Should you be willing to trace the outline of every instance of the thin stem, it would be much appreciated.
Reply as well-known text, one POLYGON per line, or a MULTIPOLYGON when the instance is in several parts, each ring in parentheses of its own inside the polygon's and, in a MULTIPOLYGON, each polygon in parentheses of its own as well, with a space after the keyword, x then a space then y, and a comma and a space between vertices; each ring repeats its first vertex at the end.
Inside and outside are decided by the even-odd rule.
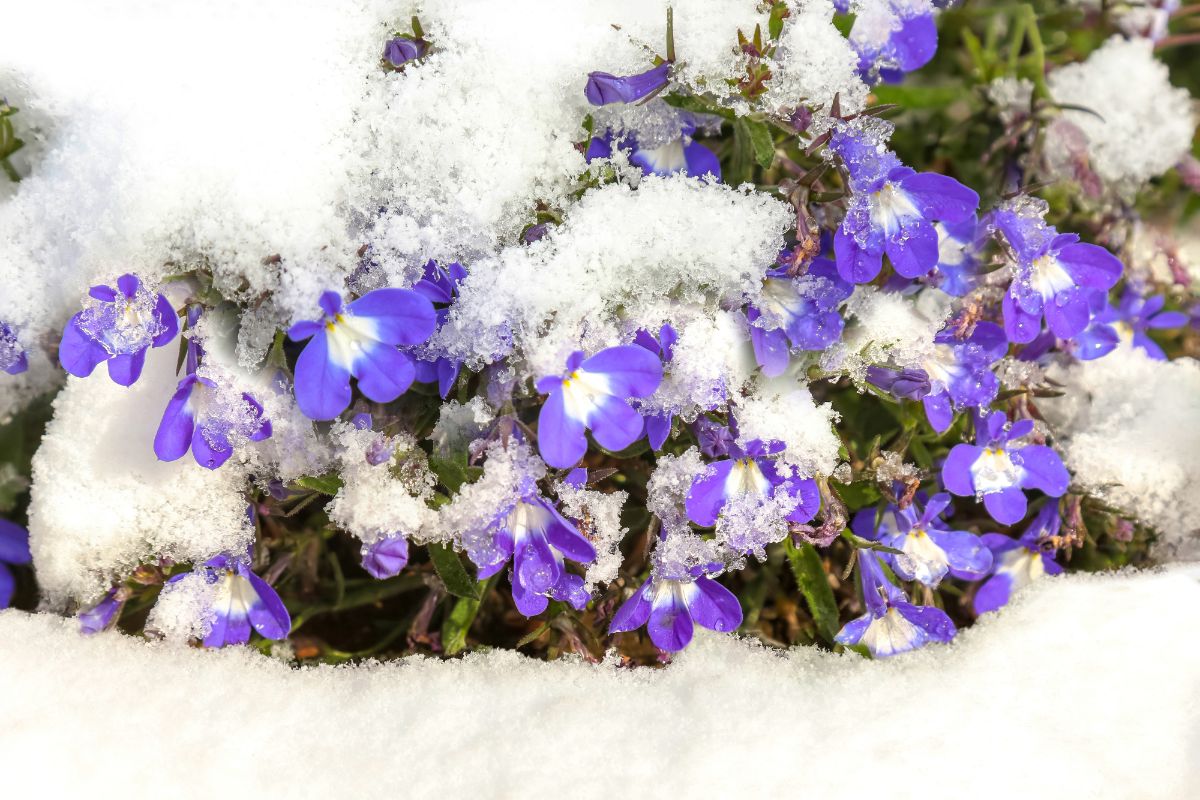
POLYGON ((668 6, 667 11, 667 29, 666 36, 667 62, 674 63, 676 59, 674 44, 673 25, 673 7, 668 6))
POLYGON ((1156 44, 1155 50, 1161 50, 1176 46, 1195 44, 1200 44, 1200 33, 1191 33, 1187 34, 1182 34, 1165 37, 1156 44))
POLYGON ((18 183, 21 181, 21 177, 11 163, 7 158, 2 158, 0 161, 0 169, 2 169, 7 178, 14 183, 18 183))

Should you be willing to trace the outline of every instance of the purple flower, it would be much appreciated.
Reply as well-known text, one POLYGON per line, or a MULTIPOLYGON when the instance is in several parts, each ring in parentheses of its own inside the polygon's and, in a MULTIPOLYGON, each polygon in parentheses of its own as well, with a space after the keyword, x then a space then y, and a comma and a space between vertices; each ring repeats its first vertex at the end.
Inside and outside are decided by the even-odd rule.
POLYGON ((591 598, 584 588, 583 578, 565 570, 564 558, 583 564, 591 563, 597 557, 594 547, 552 504, 537 494, 531 494, 520 500, 492 522, 492 560, 479 565, 478 577, 482 580, 499 572, 511 559, 513 563, 511 579, 513 599, 518 610, 529 618, 545 611, 550 598, 570 603, 576 609, 582 610, 591 598))
POLYGON ((263 406, 249 394, 233 392, 217 385, 212 379, 189 373, 179 382, 177 390, 168 403, 154 441, 154 451, 161 461, 175 461, 191 450, 196 463, 208 469, 216 469, 227 461, 238 444, 249 441, 260 441, 270 437, 272 430, 270 421, 263 418, 263 406))
POLYGON ((942 480, 946 489, 956 495, 982 497, 985 508, 994 520, 1003 524, 1014 524, 1024 518, 1028 504, 1023 489, 1038 489, 1053 497, 1062 497, 1069 485, 1070 477, 1058 454, 1045 445, 1012 446, 1011 442, 1029 435, 1034 427, 1032 420, 1021 420, 1007 426, 1004 412, 997 411, 976 418, 976 445, 958 444, 950 452, 942 468, 942 480))
POLYGON ((735 447, 735 436, 729 427, 718 423, 702 415, 693 424, 693 430, 699 445, 702 454, 710 458, 721 458, 729 455, 731 448, 735 447))
POLYGON ((979 265, 979 252, 980 248, 979 227, 977 217, 973 214, 965 220, 955 223, 940 222, 935 225, 938 235, 939 260, 936 266, 936 274, 941 277, 938 286, 942 291, 956 297, 962 297, 969 293, 976 285, 979 265))
POLYGON ((28 368, 27 356, 20 342, 15 328, 4 322, 0 322, 0 369, 8 374, 13 375, 25 372, 28 368))
POLYGON ((783 449, 779 444, 768 446, 756 440, 743 449, 732 443, 728 446, 729 458, 713 462, 705 472, 694 479, 685 501, 685 507, 689 520, 702 527, 714 526, 729 500, 748 495, 758 496, 765 500, 783 494, 798 501, 796 507, 786 516, 789 522, 801 524, 811 520, 820 509, 820 492, 815 480, 786 477, 780 474, 771 456, 776 455, 783 449))
POLYGON ((948 529, 939 517, 950 504, 950 495, 940 493, 930 498, 922 512, 915 502, 904 508, 889 507, 879 527, 875 527, 875 508, 867 508, 855 514, 852 527, 855 533, 869 539, 877 539, 887 546, 903 551, 903 555, 887 554, 887 559, 897 576, 906 581, 914 580, 935 588, 947 574, 963 580, 976 580, 988 572, 992 564, 991 552, 974 533, 948 529))
POLYGON ((837 308, 853 293, 853 285, 842 279, 832 261, 817 257, 803 276, 789 278, 785 269, 775 269, 768 272, 759 302, 747 308, 751 339, 756 359, 764 374, 770 377, 781 375, 787 367, 790 350, 822 350, 840 338, 845 323, 837 308))
POLYGON ((90 635, 107 630, 115 624, 125 603, 124 592, 115 586, 105 594, 100 601, 91 607, 78 613, 81 633, 90 635))
MULTIPOLYGON (((678 336, 672 325, 664 324, 656 337, 644 330, 639 330, 635 336, 634 343, 655 354, 666 364, 673 358, 673 348, 678 336)), ((655 451, 660 450, 671 432, 674 415, 668 411, 644 414, 645 430, 651 449, 655 451)))
POLYGON ((920 68, 930 61, 937 50, 937 31, 933 16, 933 9, 928 0, 877 0, 856 6, 856 19, 848 37, 859 56, 859 71, 868 80, 878 76, 890 82, 900 81, 904 74, 920 68))
POLYGON ((92 286, 82 311, 74 315, 66 325, 60 344, 59 357, 64 368, 71 374, 80 377, 88 377, 98 364, 107 361, 109 374, 113 381, 124 386, 132 385, 142 373, 147 348, 167 345, 178 333, 178 321, 173 308, 164 295, 151 293, 134 274, 126 274, 118 278, 116 288, 102 285, 92 286))
POLYGON ((846 215, 835 236, 834 248, 839 275, 849 282, 861 283, 873 280, 879 273, 885 252, 897 274, 906 278, 922 277, 935 268, 940 260, 939 237, 933 221, 956 223, 968 220, 978 207, 978 194, 951 178, 933 173, 919 173, 902 165, 896 156, 866 134, 844 127, 834 133, 829 146, 841 157, 850 177, 851 194, 846 215))
POLYGON ((1002 303, 1005 333, 1013 343, 1029 343, 1039 336, 1043 315, 1050 330, 1059 338, 1070 339, 1083 332, 1089 322, 1089 292, 1109 290, 1119 279, 1123 269, 1121 262, 1103 247, 1080 242, 1075 234, 1060 234, 1036 215, 1015 209, 1002 209, 992 213, 993 224, 1003 233, 1015 256, 1014 276, 1002 303))
POLYGON ((629 76, 615 76, 608 73, 596 71, 589 73, 585 94, 590 104, 600 106, 618 102, 631 103, 649 97, 663 89, 668 83, 671 66, 670 62, 664 62, 642 73, 629 76))
MULTIPOLYGON (((249 641, 251 628, 265 638, 280 640, 285 639, 290 631, 291 621, 288 611, 273 588, 251 571, 246 558, 235 559, 227 556, 218 556, 206 562, 197 570, 214 589, 210 611, 213 617, 212 627, 203 642, 205 647, 220 647, 233 644, 243 644, 249 641)), ((170 580, 172 581, 185 577, 181 575, 170 580)))
POLYGON ((682 173, 690 177, 712 176, 719 181, 721 177, 721 169, 718 157, 706 146, 692 139, 695 129, 695 125, 685 125, 677 138, 655 148, 641 148, 634 134, 628 134, 615 141, 611 133, 607 131, 604 136, 591 138, 585 157, 589 163, 595 159, 612 157, 614 147, 630 150, 630 162, 640 168, 644 174, 663 175, 682 173))
POLYGON ((393 68, 398 68, 411 61, 424 57, 428 50, 428 43, 422 40, 408 37, 396 37, 387 42, 384 49, 383 57, 393 68))
POLYGON ((868 382, 899 399, 920 400, 928 396, 932 388, 931 380, 925 370, 914 367, 910 367, 899 370, 878 366, 872 366, 867 369, 866 377, 868 382))
POLYGON ((350 377, 356 378, 360 390, 367 398, 380 403, 391 402, 406 391, 416 377, 412 357, 398 349, 398 345, 414 345, 426 341, 436 328, 436 314, 429 299, 416 291, 392 288, 374 290, 345 306, 337 292, 324 292, 319 301, 324 314, 322 320, 297 322, 287 333, 293 341, 310 340, 297 360, 295 378, 296 398, 301 411, 312 420, 334 419, 349 406, 351 398, 350 377))
POLYGON ((15 590, 15 579, 7 565, 22 565, 31 563, 32 558, 29 546, 29 536, 26 529, 7 520, 0 519, 0 609, 6 608, 10 603, 15 590))
POLYGON ((538 391, 549 394, 539 414, 538 435, 539 450, 546 463, 555 468, 572 468, 588 450, 585 430, 590 429, 597 443, 608 451, 619 451, 631 445, 643 435, 644 419, 627 403, 630 398, 648 397, 656 391, 663 378, 662 364, 658 356, 637 344, 607 348, 585 360, 582 352, 576 351, 567 359, 567 375, 542 378, 537 384, 538 391))
POLYGON ((1183 312, 1162 310, 1165 303, 1165 297, 1158 295, 1146 298, 1131 289, 1126 289, 1116 307, 1109 306, 1104 295, 1095 293, 1098 309, 1094 308, 1090 325, 1076 337, 1077 355, 1082 361, 1100 357, 1113 349, 1120 340, 1130 341, 1133 346, 1144 349, 1153 360, 1167 360, 1165 352, 1148 334, 1148 330, 1182 327, 1187 324, 1188 318, 1183 312))
POLYGON ((835 641, 846 646, 863 645, 875 658, 883 658, 916 649, 932 641, 948 642, 956 635, 956 627, 943 610, 930 606, 916 606, 910 603, 903 591, 887 580, 882 571, 878 556, 871 550, 858 550, 858 564, 861 590, 867 612, 844 626, 836 636, 835 641))
POLYGON ((693 637, 695 624, 719 632, 736 630, 742 623, 743 616, 739 601, 733 593, 709 577, 703 576, 693 579, 650 578, 619 608, 611 621, 609 634, 631 631, 646 625, 652 642, 660 649, 673 652, 684 649, 693 637))
MULTIPOLYGON (((413 290, 429 299, 435 306, 437 328, 443 324, 449 312, 449 306, 458 297, 458 285, 467 275, 467 270, 455 261, 443 268, 431 259, 426 265, 422 279, 414 285, 413 290)), ((438 383, 440 397, 444 399, 455 383, 461 369, 461 361, 442 356, 432 358, 418 358, 415 362, 415 381, 422 383, 438 383)))
POLYGON ((364 544, 361 549, 362 567, 373 577, 380 580, 398 575, 408 562, 409 554, 408 542, 402 535, 392 535, 378 538, 370 544, 364 544))
POLYGON ((996 533, 985 534, 980 538, 993 554, 992 574, 979 588, 974 598, 974 610, 977 615, 998 609, 1006 604, 1014 593, 1043 575, 1058 575, 1064 570, 1053 558, 1053 548, 1046 550, 1039 545, 1042 541, 1058 535, 1061 525, 1058 501, 1052 501, 1042 508, 1019 539, 996 533))

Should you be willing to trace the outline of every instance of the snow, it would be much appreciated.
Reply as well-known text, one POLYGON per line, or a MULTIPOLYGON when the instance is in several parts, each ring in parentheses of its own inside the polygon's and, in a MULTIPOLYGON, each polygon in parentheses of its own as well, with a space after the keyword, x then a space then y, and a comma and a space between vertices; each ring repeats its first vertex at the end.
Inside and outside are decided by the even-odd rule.
POLYGON ((29 530, 39 586, 48 605, 59 606, 71 597, 85 602, 96 600, 115 578, 123 577, 141 562, 161 558, 199 562, 224 552, 243 552, 252 540, 254 531, 247 518, 246 473, 233 459, 218 470, 202 469, 187 455, 175 462, 160 462, 151 447, 166 404, 176 385, 175 367, 178 351, 175 345, 149 349, 142 378, 128 389, 111 382, 101 367, 89 379, 71 378, 54 402, 54 415, 33 461, 29 530))
POLYGON ((297 669, 244 648, 205 651, 144 642, 114 633, 81 638, 71 620, 12 611, 0 613, 0 714, 0 761, 9 793, 60 796, 94 795, 207 797, 235 786, 238 793, 305 797, 484 796, 539 796, 568 791, 575 797, 611 797, 619 793, 715 796, 838 796, 868 771, 896 798, 981 797, 1193 797, 1200 773, 1193 756, 1200 743, 1200 642, 1182 633, 1200 624, 1200 584, 1195 569, 1056 578, 1038 581, 1001 612, 987 616, 953 643, 879 662, 804 648, 781 654, 732 637, 704 633, 666 669, 625 669, 613 663, 543 662, 495 650, 445 662, 416 656, 391 664, 297 669), (131 742, 137 745, 137 763, 153 765, 153 781, 135 780, 128 764, 131 742), (775 763, 788 769, 740 769, 737 765, 775 763))
POLYGON ((1103 358, 1080 363, 1051 376, 1065 384, 1065 397, 1039 400, 1039 406, 1061 441, 1065 460, 1079 486, 1154 528, 1161 534, 1159 557, 1194 557, 1200 554, 1200 498, 1194 483, 1200 472, 1200 430, 1194 422, 1200 418, 1200 363, 1188 358, 1167 362, 1153 360, 1137 349, 1124 345, 1103 358))
MULTIPOLYGON (((836 95, 843 115, 857 113, 865 108, 869 90, 858 74, 858 55, 850 43, 832 23, 834 8, 830 0, 803 0, 799 3, 789 3, 789 17, 785 19, 765 102, 777 110, 788 110, 803 104, 815 110, 828 111, 836 95)), ((821 125, 814 132, 820 133, 821 125)))
POLYGON ((846 316, 855 324, 848 326, 842 342, 830 347, 822 357, 822 368, 844 372, 859 383, 864 382, 867 368, 872 365, 890 363, 901 368, 918 366, 934 352, 934 338, 950 314, 952 298, 937 292, 925 291, 916 296, 915 300, 898 293, 883 291, 867 285, 857 286, 846 307, 846 316))
POLYGON ((786 448, 779 458, 779 463, 791 467, 798 477, 829 476, 837 465, 842 444, 833 427, 839 418, 830 403, 816 404, 809 390, 792 379, 782 376, 775 379, 765 380, 748 396, 739 400, 735 412, 738 425, 738 444, 744 447, 754 440, 782 442, 786 448))
POLYGON ((1064 109, 1063 118, 1076 126, 1086 138, 1091 167, 1103 180, 1121 190, 1135 190, 1150 179, 1166 172, 1190 152, 1196 119, 1188 91, 1170 85, 1167 67, 1153 57, 1153 42, 1146 39, 1127 40, 1115 35, 1081 63, 1064 66, 1050 73, 1047 80, 1051 94, 1058 103, 1083 107, 1090 110, 1064 109))

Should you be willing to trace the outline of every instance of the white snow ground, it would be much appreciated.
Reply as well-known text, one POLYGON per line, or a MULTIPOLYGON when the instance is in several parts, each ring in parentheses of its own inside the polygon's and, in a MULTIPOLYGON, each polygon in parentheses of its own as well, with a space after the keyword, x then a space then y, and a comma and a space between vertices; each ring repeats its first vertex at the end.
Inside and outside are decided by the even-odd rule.
POLYGON ((69 619, 9 611, 0 615, 0 781, 6 797, 210 797, 215 794, 263 797, 477 797, 884 796, 898 798, 1188 798, 1200 791, 1200 570, 1194 567, 1149 573, 1046 579, 945 647, 933 647, 882 663, 799 648, 785 657, 722 635, 703 637, 664 671, 534 661, 510 652, 483 653, 447 663, 419 658, 372 667, 296 669, 244 649, 205 651, 151 644, 113 633, 82 639, 69 619))

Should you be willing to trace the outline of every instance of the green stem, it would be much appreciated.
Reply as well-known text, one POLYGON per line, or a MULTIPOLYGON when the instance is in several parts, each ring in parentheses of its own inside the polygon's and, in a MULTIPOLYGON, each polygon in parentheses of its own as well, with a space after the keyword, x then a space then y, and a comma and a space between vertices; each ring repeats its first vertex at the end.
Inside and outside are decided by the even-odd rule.
POLYGON ((21 181, 21 177, 11 163, 7 158, 2 158, 0 161, 0 169, 2 169, 8 179, 14 183, 18 183, 21 181))

